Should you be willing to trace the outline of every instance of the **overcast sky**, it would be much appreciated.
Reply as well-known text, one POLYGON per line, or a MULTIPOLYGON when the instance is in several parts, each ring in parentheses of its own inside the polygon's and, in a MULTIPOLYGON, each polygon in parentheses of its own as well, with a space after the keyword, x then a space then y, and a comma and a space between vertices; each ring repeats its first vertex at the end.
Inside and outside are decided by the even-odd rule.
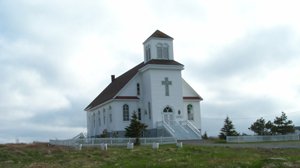
POLYGON ((21 142, 40 141, 56 138, 70 138, 81 132, 86 132, 86 114, 83 109, 110 83, 110 75, 114 74, 118 76, 143 61, 143 43, 157 28, 174 38, 174 52, 175 60, 185 65, 182 77, 205 99, 201 103, 202 123, 203 131, 207 131, 208 136, 217 136, 226 116, 230 117, 238 132, 251 134, 248 128, 255 120, 261 117, 272 121, 284 111, 295 125, 300 125, 300 42, 300 1, 249 0, 243 1, 190 0, 166 1, 156 0, 134 1, 92 0, 88 1, 72 0, 0 0, 0 143, 14 142, 18 138, 21 142))

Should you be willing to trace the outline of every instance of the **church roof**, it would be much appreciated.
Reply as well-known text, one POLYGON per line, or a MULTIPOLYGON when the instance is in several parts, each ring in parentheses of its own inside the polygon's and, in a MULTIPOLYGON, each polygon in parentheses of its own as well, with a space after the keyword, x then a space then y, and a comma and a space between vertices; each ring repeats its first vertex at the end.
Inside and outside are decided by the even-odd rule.
MULTIPOLYGON (((120 90, 138 73, 139 69, 140 69, 146 65, 151 64, 155 64, 174 65, 183 65, 173 60, 158 60, 152 59, 154 60, 151 60, 146 63, 143 62, 134 67, 123 74, 116 78, 99 94, 85 109, 86 111, 99 105, 109 100, 114 99, 119 99, 119 97, 115 97, 120 90)), ((139 99, 136 97, 135 97, 135 98, 139 99)), ((133 98, 132 96, 131 99, 133 98)))

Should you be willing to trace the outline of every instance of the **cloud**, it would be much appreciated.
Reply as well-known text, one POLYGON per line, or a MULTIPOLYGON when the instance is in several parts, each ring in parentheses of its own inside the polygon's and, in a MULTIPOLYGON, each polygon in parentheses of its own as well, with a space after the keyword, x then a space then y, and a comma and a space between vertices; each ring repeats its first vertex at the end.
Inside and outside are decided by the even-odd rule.
POLYGON ((247 129, 253 121, 261 117, 271 120, 282 111, 286 112, 289 117, 290 113, 294 122, 298 126, 299 122, 292 113, 300 108, 295 101, 300 101, 299 86, 300 81, 297 76, 299 77, 300 69, 297 64, 300 60, 300 51, 297 46, 299 45, 299 38, 291 30, 284 27, 276 27, 271 29, 254 32, 235 42, 230 45, 218 50, 215 55, 197 65, 193 63, 188 62, 187 66, 195 71, 187 75, 195 84, 197 89, 204 100, 202 104, 203 128, 212 134, 217 135, 219 130, 215 128, 221 128, 224 120, 227 114, 232 119, 240 132, 251 133, 247 129), (218 122, 218 127, 215 126, 218 122))
MULTIPOLYGON (((126 1, 116 3, 109 1, 93 1, 83 2, 79 0, 65 0, 39 1, 33 0, 21 1, 1 0, 0 5, 0 75, 1 79, 0 88, 0 121, 4 126, 0 129, 1 137, 8 137, 13 141, 15 137, 33 139, 60 136, 65 137, 64 132, 70 133, 70 137, 79 131, 84 130, 86 122, 84 108, 110 81, 110 74, 120 75, 143 60, 143 53, 142 42, 157 29, 161 30, 175 38, 174 45, 175 59, 185 65, 184 77, 204 98, 202 105, 204 121, 203 127, 218 130, 215 126, 210 126, 211 121, 218 120, 218 124, 222 124, 224 120, 217 117, 227 114, 234 119, 243 118, 249 113, 254 117, 264 111, 264 115, 270 114, 274 115, 281 110, 298 111, 300 77, 299 60, 299 34, 298 9, 291 3, 262 3, 229 1, 225 3, 213 1, 195 1, 191 0, 183 2, 159 1, 131 1, 134 5, 126 1), (281 6, 290 10, 278 14, 281 6), (19 123, 23 127, 22 132, 15 123, 19 123), (215 3, 223 3, 216 7, 215 3)), ((240 119, 237 126, 246 127, 240 119)), ((250 122, 244 118, 244 123, 250 122)))
POLYGON ((292 61, 297 57, 300 52, 297 46, 299 43, 299 39, 295 39, 295 34, 288 29, 280 27, 266 30, 261 30, 257 32, 249 34, 231 45, 226 47, 221 50, 219 49, 217 54, 211 57, 211 59, 206 62, 202 65, 198 67, 199 71, 206 72, 201 74, 206 78, 232 77, 232 76, 244 74, 248 75, 252 73, 264 72, 265 69, 269 70, 271 69, 275 69, 280 66, 283 66, 290 61, 292 61))

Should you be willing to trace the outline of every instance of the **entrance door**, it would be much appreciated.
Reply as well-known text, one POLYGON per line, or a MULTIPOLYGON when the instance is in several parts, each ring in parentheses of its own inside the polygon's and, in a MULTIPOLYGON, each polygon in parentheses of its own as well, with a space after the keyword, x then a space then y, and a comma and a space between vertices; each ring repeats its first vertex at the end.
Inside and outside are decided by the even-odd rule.
POLYGON ((173 119, 174 120, 173 116, 173 112, 171 108, 168 106, 165 108, 164 107, 163 114, 163 120, 168 124, 172 124, 173 119))

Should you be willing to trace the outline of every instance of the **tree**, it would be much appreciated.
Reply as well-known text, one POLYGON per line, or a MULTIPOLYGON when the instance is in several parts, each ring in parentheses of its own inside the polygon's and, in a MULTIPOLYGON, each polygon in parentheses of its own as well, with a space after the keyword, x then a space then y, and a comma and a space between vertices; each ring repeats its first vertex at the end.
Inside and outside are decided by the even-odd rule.
POLYGON ((223 128, 222 128, 220 133, 219 136, 220 139, 226 139, 227 136, 237 136, 239 135, 236 131, 233 124, 232 125, 232 121, 228 118, 230 117, 227 116, 224 122, 224 124, 223 128))
POLYGON ((274 120, 274 126, 272 128, 272 132, 275 134, 279 134, 284 135, 290 133, 294 133, 295 131, 294 125, 291 123, 294 123, 290 120, 287 120, 287 117, 285 113, 283 111, 282 114, 280 117, 276 117, 274 120))
POLYGON ((283 111, 282 114, 280 117, 276 117, 274 120, 274 122, 269 121, 266 123, 265 124, 265 120, 262 118, 259 119, 251 125, 249 129, 259 135, 282 135, 295 132, 294 125, 293 125, 291 120, 287 120, 287 117, 285 113, 283 111))
POLYGON ((266 129, 268 130, 268 134, 266 135, 272 135, 275 133, 273 132, 274 124, 270 121, 268 121, 265 125, 266 129))
POLYGON ((139 145, 140 143, 139 139, 142 135, 142 133, 145 129, 146 131, 147 125, 144 124, 139 121, 137 116, 136 113, 137 112, 134 112, 131 118, 131 122, 129 126, 125 128, 126 131, 125 136, 128 137, 136 138, 135 141, 135 145, 139 145))
POLYGON ((253 123, 248 129, 254 132, 258 135, 270 135, 271 133, 271 129, 273 126, 271 122, 269 120, 266 124, 265 119, 261 118, 259 119, 257 119, 256 122, 253 123))
POLYGON ((206 130, 202 136, 202 139, 207 140, 208 138, 206 130))

